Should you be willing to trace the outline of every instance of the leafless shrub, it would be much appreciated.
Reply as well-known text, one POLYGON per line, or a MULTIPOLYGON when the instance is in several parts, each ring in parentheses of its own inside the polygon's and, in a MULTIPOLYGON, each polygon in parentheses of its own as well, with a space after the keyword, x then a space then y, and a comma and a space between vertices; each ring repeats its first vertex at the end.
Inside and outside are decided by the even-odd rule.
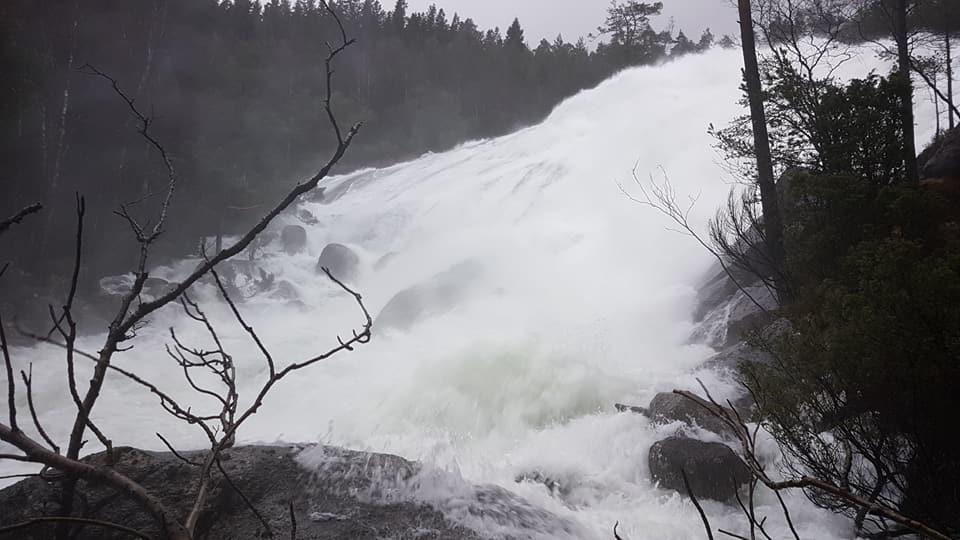
MULTIPOLYGON (((52 327, 47 333, 23 332, 36 340, 58 346, 65 351, 69 392, 76 408, 70 437, 62 449, 41 425, 37 415, 30 368, 20 372, 36 436, 27 433, 18 422, 14 368, 2 320, 0 324, 0 343, 7 377, 8 419, 0 424, 0 439, 15 449, 16 453, 0 454, 0 459, 34 463, 62 473, 63 498, 59 515, 38 517, 0 528, 0 535, 40 523, 57 522, 57 537, 66 538, 74 527, 89 526, 107 527, 145 538, 145 534, 117 524, 72 516, 74 496, 78 480, 101 481, 135 500, 154 518, 165 537, 175 540, 193 539, 210 490, 214 469, 226 476, 219 460, 222 452, 233 445, 239 428, 262 406, 269 392, 285 377, 370 340, 372 321, 360 296, 325 269, 327 276, 355 300, 365 320, 349 339, 338 338, 338 345, 314 356, 283 365, 277 362, 252 326, 246 322, 215 267, 246 250, 281 212, 318 185, 341 159, 361 127, 357 123, 344 131, 335 115, 332 104, 332 62, 351 44, 335 11, 324 0, 320 0, 339 26, 339 44, 327 44, 325 110, 338 144, 334 152, 320 170, 310 178, 296 185, 233 245, 215 250, 196 270, 159 297, 145 302, 141 297, 148 277, 148 259, 152 246, 165 230, 169 206, 173 203, 178 177, 171 157, 151 130, 153 119, 144 113, 111 76, 87 64, 81 71, 106 81, 129 109, 138 126, 138 132, 160 157, 167 172, 167 186, 154 223, 142 222, 130 211, 132 203, 115 211, 128 225, 140 247, 133 286, 122 298, 99 351, 93 354, 77 348, 77 324, 74 308, 83 253, 85 202, 78 194, 76 202, 77 223, 72 275, 66 299, 61 307, 48 309, 52 327), (92 413, 109 372, 119 374, 157 396, 163 409, 176 419, 199 428, 210 443, 201 461, 186 459, 159 432, 158 436, 173 454, 197 469, 197 495, 187 516, 180 516, 137 482, 110 467, 114 443, 93 420, 92 413), (147 324, 147 316, 178 300, 187 318, 203 326, 216 347, 208 351, 183 343, 171 327, 168 352, 193 390, 219 404, 216 411, 199 412, 181 404, 158 385, 114 364, 116 355, 130 349, 138 331, 147 324), (248 406, 242 408, 233 358, 222 344, 215 326, 190 294, 190 287, 209 274, 236 320, 256 346, 267 366, 268 376, 248 406), (79 459, 89 429, 107 450, 108 466, 96 466, 79 459), (93 375, 86 390, 77 383, 75 365, 78 358, 94 362, 93 375), (200 382, 200 372, 216 381, 215 386, 200 382)), ((40 207, 34 204, 0 223, 0 234, 40 207)), ((269 526, 241 492, 241 496, 270 533, 269 526)))

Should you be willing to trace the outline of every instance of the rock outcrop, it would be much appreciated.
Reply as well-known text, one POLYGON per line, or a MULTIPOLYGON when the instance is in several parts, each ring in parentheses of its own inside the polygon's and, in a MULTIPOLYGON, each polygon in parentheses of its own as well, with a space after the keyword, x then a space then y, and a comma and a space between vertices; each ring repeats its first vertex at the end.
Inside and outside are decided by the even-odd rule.
POLYGON ((696 403, 678 394, 670 392, 662 392, 655 395, 646 411, 647 416, 657 423, 663 423, 682 422, 690 426, 696 426, 721 435, 729 434, 733 431, 725 423, 696 403))
POLYGON ((952 188, 960 194, 960 126, 945 133, 939 137, 918 156, 918 163, 922 185, 938 185, 952 188))
POLYGON ((469 291, 471 286, 481 272, 480 264, 472 261, 465 261, 435 276, 429 280, 398 292, 391 298, 377 316, 373 327, 380 329, 396 329, 405 330, 428 315, 443 313, 455 307, 469 291))
MULTIPOLYGON (((275 538, 289 538, 291 527, 290 504, 295 515, 298 539, 383 538, 468 539, 479 536, 446 520, 440 512, 430 507, 409 502, 378 504, 357 494, 370 493, 379 479, 408 477, 416 471, 417 465, 395 456, 357 452, 331 448, 319 449, 329 457, 316 471, 305 468, 296 459, 302 448, 295 446, 250 446, 226 450, 222 464, 231 481, 249 500, 268 524, 275 538)), ((118 448, 115 468, 138 482, 180 514, 185 516, 195 495, 196 468, 167 453, 147 452, 131 448, 118 448)), ((197 539, 215 540, 265 538, 268 532, 239 494, 219 473, 215 473, 212 492, 198 529, 197 539)), ((0 491, 0 527, 18 523, 33 517, 55 515, 58 507, 58 484, 31 477, 0 491)), ((82 499, 78 504, 87 517, 117 523, 155 537, 160 535, 152 519, 133 502, 105 486, 81 482, 82 499)), ((129 535, 110 529, 88 526, 82 529, 77 539, 128 539, 129 535)), ((18 529, 16 538, 27 540, 52 539, 52 525, 40 524, 18 529)), ((89 463, 104 464, 105 455, 99 454, 84 459, 89 463)), ((196 453, 187 453, 186 457, 196 457, 196 453)))
POLYGON ((307 240, 306 230, 302 226, 296 225, 286 225, 281 232, 281 240, 282 248, 286 254, 291 255, 302 252, 306 248, 307 240))
POLYGON ((316 268, 317 272, 321 272, 323 268, 327 268, 336 279, 345 280, 350 280, 355 277, 359 269, 360 260, 357 254, 350 248, 342 244, 336 243, 329 243, 322 251, 317 263, 316 268))
POLYGON ((716 442, 708 442, 682 437, 671 437, 654 443, 650 450, 648 461, 651 477, 660 487, 674 490, 684 494, 687 493, 683 477, 684 473, 690 485, 690 489, 697 498, 705 498, 724 502, 734 499, 739 488, 750 481, 751 473, 741 459, 726 445, 716 442))

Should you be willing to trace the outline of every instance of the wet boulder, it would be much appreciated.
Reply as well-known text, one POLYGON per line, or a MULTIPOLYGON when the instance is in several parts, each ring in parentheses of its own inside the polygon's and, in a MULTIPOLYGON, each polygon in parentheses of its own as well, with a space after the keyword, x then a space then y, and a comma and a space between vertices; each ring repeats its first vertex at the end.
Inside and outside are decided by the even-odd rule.
POLYGON ((683 396, 670 392, 662 392, 655 395, 646 410, 646 415, 656 423, 670 423, 679 421, 692 426, 696 426, 714 433, 723 435, 732 432, 731 428, 718 418, 693 401, 683 396))
MULTIPOLYGON (((356 494, 368 493, 385 478, 396 478, 402 471, 415 470, 416 464, 395 456, 350 451, 341 449, 292 446, 244 446, 225 450, 220 463, 230 479, 228 483, 220 473, 212 475, 209 498, 196 531, 196 540, 216 540, 266 538, 288 538, 293 536, 293 513, 296 524, 295 537, 301 539, 380 538, 472 539, 478 535, 448 521, 438 510, 412 502, 395 501, 375 502, 356 494), (301 454, 322 451, 332 456, 333 467, 314 470, 304 465, 301 454), (269 532, 248 505, 248 501, 270 527, 269 532)), ((150 452, 124 447, 115 449, 115 470, 133 479, 180 516, 188 514, 196 493, 196 468, 169 453, 150 452)), ((154 538, 162 536, 154 520, 135 502, 102 483, 84 480, 78 484, 84 517, 120 524, 154 538)), ((56 515, 59 505, 59 484, 34 477, 0 490, 0 528, 31 518, 56 515)), ((81 540, 130 538, 129 533, 87 525, 73 537, 81 540)), ((54 538, 53 524, 41 523, 15 531, 15 537, 26 540, 54 538)), ((83 462, 96 466, 105 466, 105 454, 96 454, 83 458, 83 462)), ((183 452, 185 458, 202 461, 204 452, 183 452)))
POLYGON ((307 225, 315 225, 319 224, 319 220, 315 217, 313 213, 306 209, 301 209, 297 212, 297 216, 300 221, 307 225))
POLYGON ((343 280, 349 280, 355 277, 359 268, 360 261, 358 255, 350 248, 342 244, 336 243, 329 243, 322 251, 316 266, 316 271, 321 273, 323 268, 327 268, 334 277, 343 280))
POLYGON ((697 498, 726 502, 734 499, 740 487, 748 483, 752 475, 746 464, 725 444, 714 442, 706 442, 694 439, 679 437, 671 437, 654 443, 649 452, 648 462, 651 479, 662 488, 673 490, 686 495, 687 491, 683 477, 685 473, 690 485, 690 489, 697 498))
POLYGON ((306 231, 303 226, 295 225, 286 225, 281 232, 281 240, 283 251, 289 255, 297 254, 301 252, 306 248, 307 238, 306 231))
POLYGON ((473 261, 465 261, 435 276, 429 280, 398 292, 391 298, 377 316, 373 327, 380 329, 397 329, 404 330, 428 316, 446 312, 455 307, 469 292, 471 287, 480 273, 481 269, 479 264, 473 261))

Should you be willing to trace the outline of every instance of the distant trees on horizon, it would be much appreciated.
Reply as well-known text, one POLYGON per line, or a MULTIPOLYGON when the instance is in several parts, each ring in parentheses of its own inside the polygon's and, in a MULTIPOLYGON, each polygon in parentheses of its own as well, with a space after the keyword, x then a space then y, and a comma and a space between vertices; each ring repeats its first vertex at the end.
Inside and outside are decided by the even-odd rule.
MULTIPOLYGON (((178 255, 198 237, 235 229, 255 217, 255 207, 285 190, 336 144, 323 129, 324 44, 339 36, 332 18, 317 0, 102 0, 97 2, 9 0, 0 4, 0 65, 5 75, 0 91, 0 157, 6 165, 0 214, 39 200, 50 210, 44 222, 10 249, 20 270, 41 274, 68 250, 70 211, 75 190, 87 194, 90 235, 108 246, 123 239, 111 211, 128 202, 142 199, 144 213, 157 201, 149 195, 164 182, 164 174, 103 82, 81 72, 86 63, 112 76, 153 118, 153 129, 167 146, 180 173, 178 230, 169 232, 155 251, 160 256, 178 255)), ((367 126, 343 164, 344 169, 389 163, 431 151, 442 151, 466 140, 500 135, 543 119, 558 102, 628 66, 651 63, 711 47, 714 37, 707 31, 695 44, 684 35, 652 30, 650 20, 659 14, 661 5, 631 1, 614 4, 602 31, 604 38, 593 51, 583 38, 571 43, 561 36, 530 45, 518 19, 505 31, 479 28, 472 19, 433 6, 422 12, 412 12, 404 0, 387 9, 378 0, 340 0, 330 4, 341 16, 348 34, 358 41, 344 56, 336 74, 340 85, 333 97, 345 121, 363 121, 367 126)), ((113 249, 88 259, 90 278, 127 267, 113 249)))

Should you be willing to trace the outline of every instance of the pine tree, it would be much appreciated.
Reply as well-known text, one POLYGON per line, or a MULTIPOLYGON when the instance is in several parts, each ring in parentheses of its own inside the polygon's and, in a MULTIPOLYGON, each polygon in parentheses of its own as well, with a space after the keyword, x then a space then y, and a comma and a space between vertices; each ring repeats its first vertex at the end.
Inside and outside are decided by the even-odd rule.
POLYGON ((391 25, 395 31, 400 32, 404 29, 407 17, 407 11, 408 5, 407 0, 397 0, 394 9, 391 13, 391 25))
POLYGON ((704 30, 697 44, 697 51, 706 51, 712 47, 715 39, 709 27, 704 30))
POLYGON ((682 30, 680 30, 674 42, 674 44, 670 52, 671 56, 676 57, 695 52, 697 52, 698 46, 688 39, 682 30))
POLYGON ((515 18, 509 28, 508 28, 504 42, 504 46, 510 50, 525 50, 527 47, 524 38, 524 32, 517 17, 515 18))

